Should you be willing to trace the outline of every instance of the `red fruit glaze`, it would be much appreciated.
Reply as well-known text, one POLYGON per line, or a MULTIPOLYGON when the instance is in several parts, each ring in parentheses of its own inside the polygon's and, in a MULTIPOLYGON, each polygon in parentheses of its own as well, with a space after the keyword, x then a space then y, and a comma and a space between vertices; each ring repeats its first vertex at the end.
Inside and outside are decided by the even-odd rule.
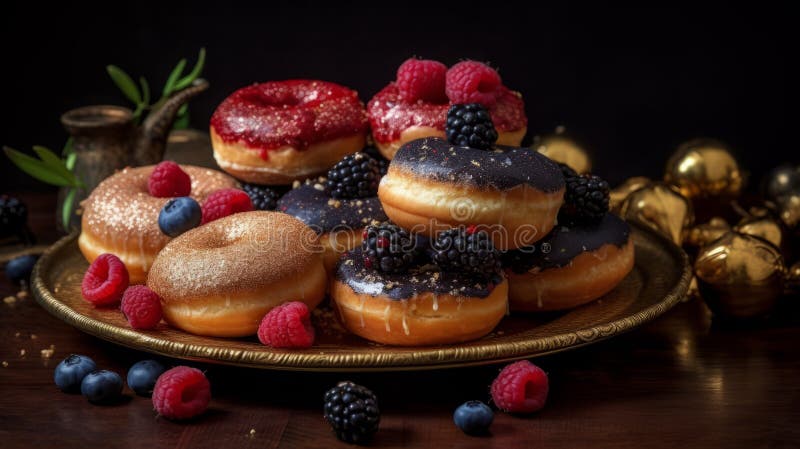
POLYGON ((501 410, 517 413, 529 413, 537 411, 544 407, 549 389, 548 377, 544 371, 527 360, 523 360, 506 366, 491 385, 491 393, 493 401, 501 410))
POLYGON ((250 198, 247 193, 241 190, 232 188, 218 190, 210 194, 201 206, 202 214, 202 218, 201 225, 235 213, 253 211, 254 207, 250 198))
POLYGON ((116 256, 112 254, 106 253, 97 257, 89 266, 83 278, 81 285, 81 290, 83 298, 96 306, 105 306, 117 303, 122 297, 129 284, 129 275, 127 269, 122 261, 116 256))
POLYGON ((152 329, 161 321, 162 315, 161 298, 146 286, 142 285, 137 285, 127 288, 124 293, 121 304, 121 309, 132 328, 137 329, 152 329))
POLYGON ((312 144, 365 132, 367 123, 364 107, 355 91, 334 83, 314 80, 290 80, 255 84, 235 91, 218 106, 211 119, 211 126, 224 142, 239 142, 258 151, 262 158, 267 159, 268 155, 266 151, 284 146, 290 146, 302 150, 312 144))
POLYGON ((182 170, 178 164, 172 161, 163 161, 156 166, 148 179, 148 190, 151 196, 158 197, 173 197, 188 196, 191 191, 191 178, 186 172, 182 170))
POLYGON ((421 100, 434 103, 447 103, 447 98, 445 91, 445 82, 447 70, 446 66, 440 62, 432 60, 422 60, 414 58, 410 58, 400 65, 397 72, 396 84, 398 88, 399 96, 402 101, 411 103, 421 100))
MULTIPOLYGON (((388 143, 398 139, 404 130, 413 126, 427 126, 444 131, 447 111, 451 105, 447 103, 440 104, 421 101, 413 103, 406 103, 400 100, 398 89, 395 83, 390 83, 370 100, 367 107, 368 114, 373 136, 379 143, 388 143)), ((521 96, 503 86, 498 89, 496 105, 489 110, 497 131, 502 132, 515 131, 527 126, 527 120, 521 96)))
POLYGON ((178 366, 165 372, 157 379, 152 396, 153 405, 158 414, 169 419, 188 419, 203 413, 207 408, 211 398, 210 383, 203 373, 198 369, 185 366, 178 366))
POLYGON ((310 313, 306 304, 298 301, 279 305, 271 310, 263 319, 257 332, 259 340, 265 345, 277 348, 307 348, 312 346, 315 335, 315 331, 310 321, 310 313))

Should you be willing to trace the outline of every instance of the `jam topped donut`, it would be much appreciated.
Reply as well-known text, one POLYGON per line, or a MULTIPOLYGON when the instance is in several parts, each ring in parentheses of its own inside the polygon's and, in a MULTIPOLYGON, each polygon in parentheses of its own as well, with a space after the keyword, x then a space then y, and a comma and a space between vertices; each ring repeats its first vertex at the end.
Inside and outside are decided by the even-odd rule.
POLYGON ((332 270, 341 254, 361 244, 363 228, 369 224, 388 220, 377 196, 377 186, 381 176, 379 162, 366 153, 359 152, 347 156, 329 171, 328 177, 300 184, 281 198, 278 202, 277 210, 294 216, 317 232, 325 249, 325 264, 327 269, 332 270))
POLYGON ((323 173, 344 156, 357 151, 364 146, 367 129, 367 121, 364 108, 355 91, 334 83, 314 80, 291 80, 256 84, 237 90, 220 104, 211 118, 211 137, 215 158, 222 169, 247 182, 270 185, 283 184, 323 173))
MULTIPOLYGON (((565 189, 564 179, 558 165, 539 153, 526 148, 518 148, 491 144, 491 137, 496 136, 485 113, 463 113, 471 123, 452 120, 454 129, 449 132, 450 142, 434 137, 415 140, 403 146, 392 161, 379 187, 379 193, 384 209, 391 220, 405 228, 416 232, 433 235, 440 230, 459 225, 482 225, 489 228, 496 246, 502 250, 529 245, 545 236, 553 228, 565 189), (451 142, 471 142, 483 148, 458 145, 451 142)), ((454 105, 451 109, 453 117, 459 117, 459 109, 472 106, 454 105)))
POLYGON ((433 136, 444 137, 447 110, 452 104, 477 102, 487 106, 499 135, 498 143, 508 145, 519 145, 527 129, 527 120, 521 95, 504 87, 497 72, 486 65, 473 61, 463 61, 448 69, 438 61, 412 59, 403 63, 398 70, 396 82, 391 83, 375 95, 368 104, 368 113, 373 137, 379 149, 386 158, 391 159, 402 145, 415 139, 433 136))

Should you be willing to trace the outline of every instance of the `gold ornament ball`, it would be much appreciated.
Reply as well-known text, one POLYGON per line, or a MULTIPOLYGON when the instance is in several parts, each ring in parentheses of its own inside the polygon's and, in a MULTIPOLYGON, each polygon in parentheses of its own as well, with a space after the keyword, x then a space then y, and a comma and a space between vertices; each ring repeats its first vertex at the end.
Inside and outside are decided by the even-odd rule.
POLYGON ((609 198, 609 206, 611 210, 617 212, 626 198, 633 192, 641 188, 652 185, 653 181, 648 178, 639 176, 630 178, 610 191, 609 198))
POLYGON ((666 185, 658 183, 634 191, 624 200, 619 212, 621 216, 627 220, 637 222, 664 235, 680 246, 685 232, 694 222, 694 216, 691 203, 684 197, 666 185))
POLYGON ((796 294, 800 293, 800 262, 796 262, 789 268, 786 277, 786 287, 789 293, 793 293, 796 294))
POLYGON ((579 146, 574 140, 566 136, 557 134, 547 136, 534 142, 533 148, 540 153, 554 161, 565 164, 580 174, 591 172, 592 166, 591 161, 586 151, 579 146))
POLYGON ((736 197, 741 192, 744 182, 743 175, 736 160, 725 145, 715 140, 707 139, 695 139, 681 145, 668 161, 665 176, 665 182, 676 187, 684 196, 690 199, 716 197, 736 197))
POLYGON ((784 164, 773 169, 766 176, 762 185, 762 191, 767 198, 773 200, 785 195, 789 195, 793 193, 800 192, 800 167, 794 167, 788 164, 784 164))
POLYGON ((747 318, 762 315, 772 310, 777 301, 783 293, 784 276, 786 271, 784 261, 778 249, 769 242, 756 237, 735 232, 730 232, 700 250, 695 262, 694 268, 700 294, 714 313, 722 316, 738 318, 747 318))
POLYGON ((784 254, 787 244, 787 237, 783 226, 773 218, 764 216, 766 217, 750 217, 742 219, 734 228, 737 232, 761 238, 771 243, 784 254))
POLYGON ((731 230, 731 226, 722 218, 718 217, 714 217, 708 222, 696 225, 687 231, 684 239, 684 243, 692 247, 698 248, 709 244, 727 233, 731 230))
POLYGON ((798 223, 800 223, 800 192, 795 192, 791 194, 782 196, 775 200, 778 208, 780 217, 783 222, 789 229, 794 230, 798 227, 798 223))

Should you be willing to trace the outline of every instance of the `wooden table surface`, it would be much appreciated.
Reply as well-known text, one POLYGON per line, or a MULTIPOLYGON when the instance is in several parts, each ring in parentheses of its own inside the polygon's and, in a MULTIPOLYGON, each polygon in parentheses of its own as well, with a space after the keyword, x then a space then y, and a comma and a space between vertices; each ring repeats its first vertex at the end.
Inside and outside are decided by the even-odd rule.
MULTIPOLYGON (((497 412, 489 437, 464 436, 451 422, 455 407, 469 399, 489 400, 488 386, 500 368, 496 366, 424 372, 372 374, 313 374, 274 372, 201 364, 211 382, 213 397, 209 410, 200 418, 183 424, 156 417, 149 399, 136 396, 125 388, 126 400, 115 406, 93 406, 79 395, 62 394, 53 384, 53 369, 58 362, 72 352, 91 356, 101 368, 116 370, 124 377, 129 365, 150 355, 110 344, 81 333, 49 315, 29 296, 0 307, 0 448, 59 447, 215 448, 230 447, 285 448, 326 448, 349 447, 335 439, 322 417, 322 393, 341 379, 351 379, 376 391, 382 412, 381 428, 372 445, 376 447, 537 448, 665 448, 800 447, 800 299, 790 297, 771 318, 748 326, 724 324, 713 318, 700 300, 685 302, 649 325, 619 337, 583 348, 534 360, 549 374, 551 389, 546 409, 532 416, 514 416, 497 412), (40 351, 54 345, 53 358, 43 358, 40 351)), ((53 215, 55 201, 52 195, 22 194, 31 211, 30 223, 42 241, 56 239, 53 215)), ((0 274, 0 298, 16 294, 18 290, 0 274)))

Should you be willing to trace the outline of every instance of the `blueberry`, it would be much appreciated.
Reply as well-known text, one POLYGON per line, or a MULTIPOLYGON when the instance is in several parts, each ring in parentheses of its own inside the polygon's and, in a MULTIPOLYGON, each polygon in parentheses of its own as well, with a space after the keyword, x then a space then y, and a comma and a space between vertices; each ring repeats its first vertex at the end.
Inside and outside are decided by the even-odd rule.
POLYGON ((5 273, 8 279, 16 283, 29 279, 34 266, 40 255, 23 255, 12 259, 8 262, 5 268, 5 273))
POLYGON ((137 395, 151 397, 157 378, 166 371, 166 367, 156 360, 144 360, 136 363, 130 368, 127 374, 127 384, 137 395))
POLYGON ((122 379, 116 372, 105 370, 94 371, 85 376, 81 384, 80 389, 83 396, 87 398, 90 402, 99 404, 112 402, 121 396, 123 385, 122 379))
POLYGON ((454 413, 453 418, 456 425, 465 433, 471 435, 476 435, 486 433, 493 420, 493 412, 485 403, 478 401, 468 401, 457 408, 454 413))
POLYGON ((81 355, 72 354, 57 365, 54 372, 54 379, 55 383, 62 391, 72 393, 79 392, 82 380, 90 373, 96 370, 96 364, 91 358, 81 355))
POLYGON ((171 237, 176 237, 185 232, 198 226, 201 222, 202 214, 200 206, 195 200, 190 197, 178 197, 168 201, 159 213, 158 222, 160 230, 165 234, 171 237))

